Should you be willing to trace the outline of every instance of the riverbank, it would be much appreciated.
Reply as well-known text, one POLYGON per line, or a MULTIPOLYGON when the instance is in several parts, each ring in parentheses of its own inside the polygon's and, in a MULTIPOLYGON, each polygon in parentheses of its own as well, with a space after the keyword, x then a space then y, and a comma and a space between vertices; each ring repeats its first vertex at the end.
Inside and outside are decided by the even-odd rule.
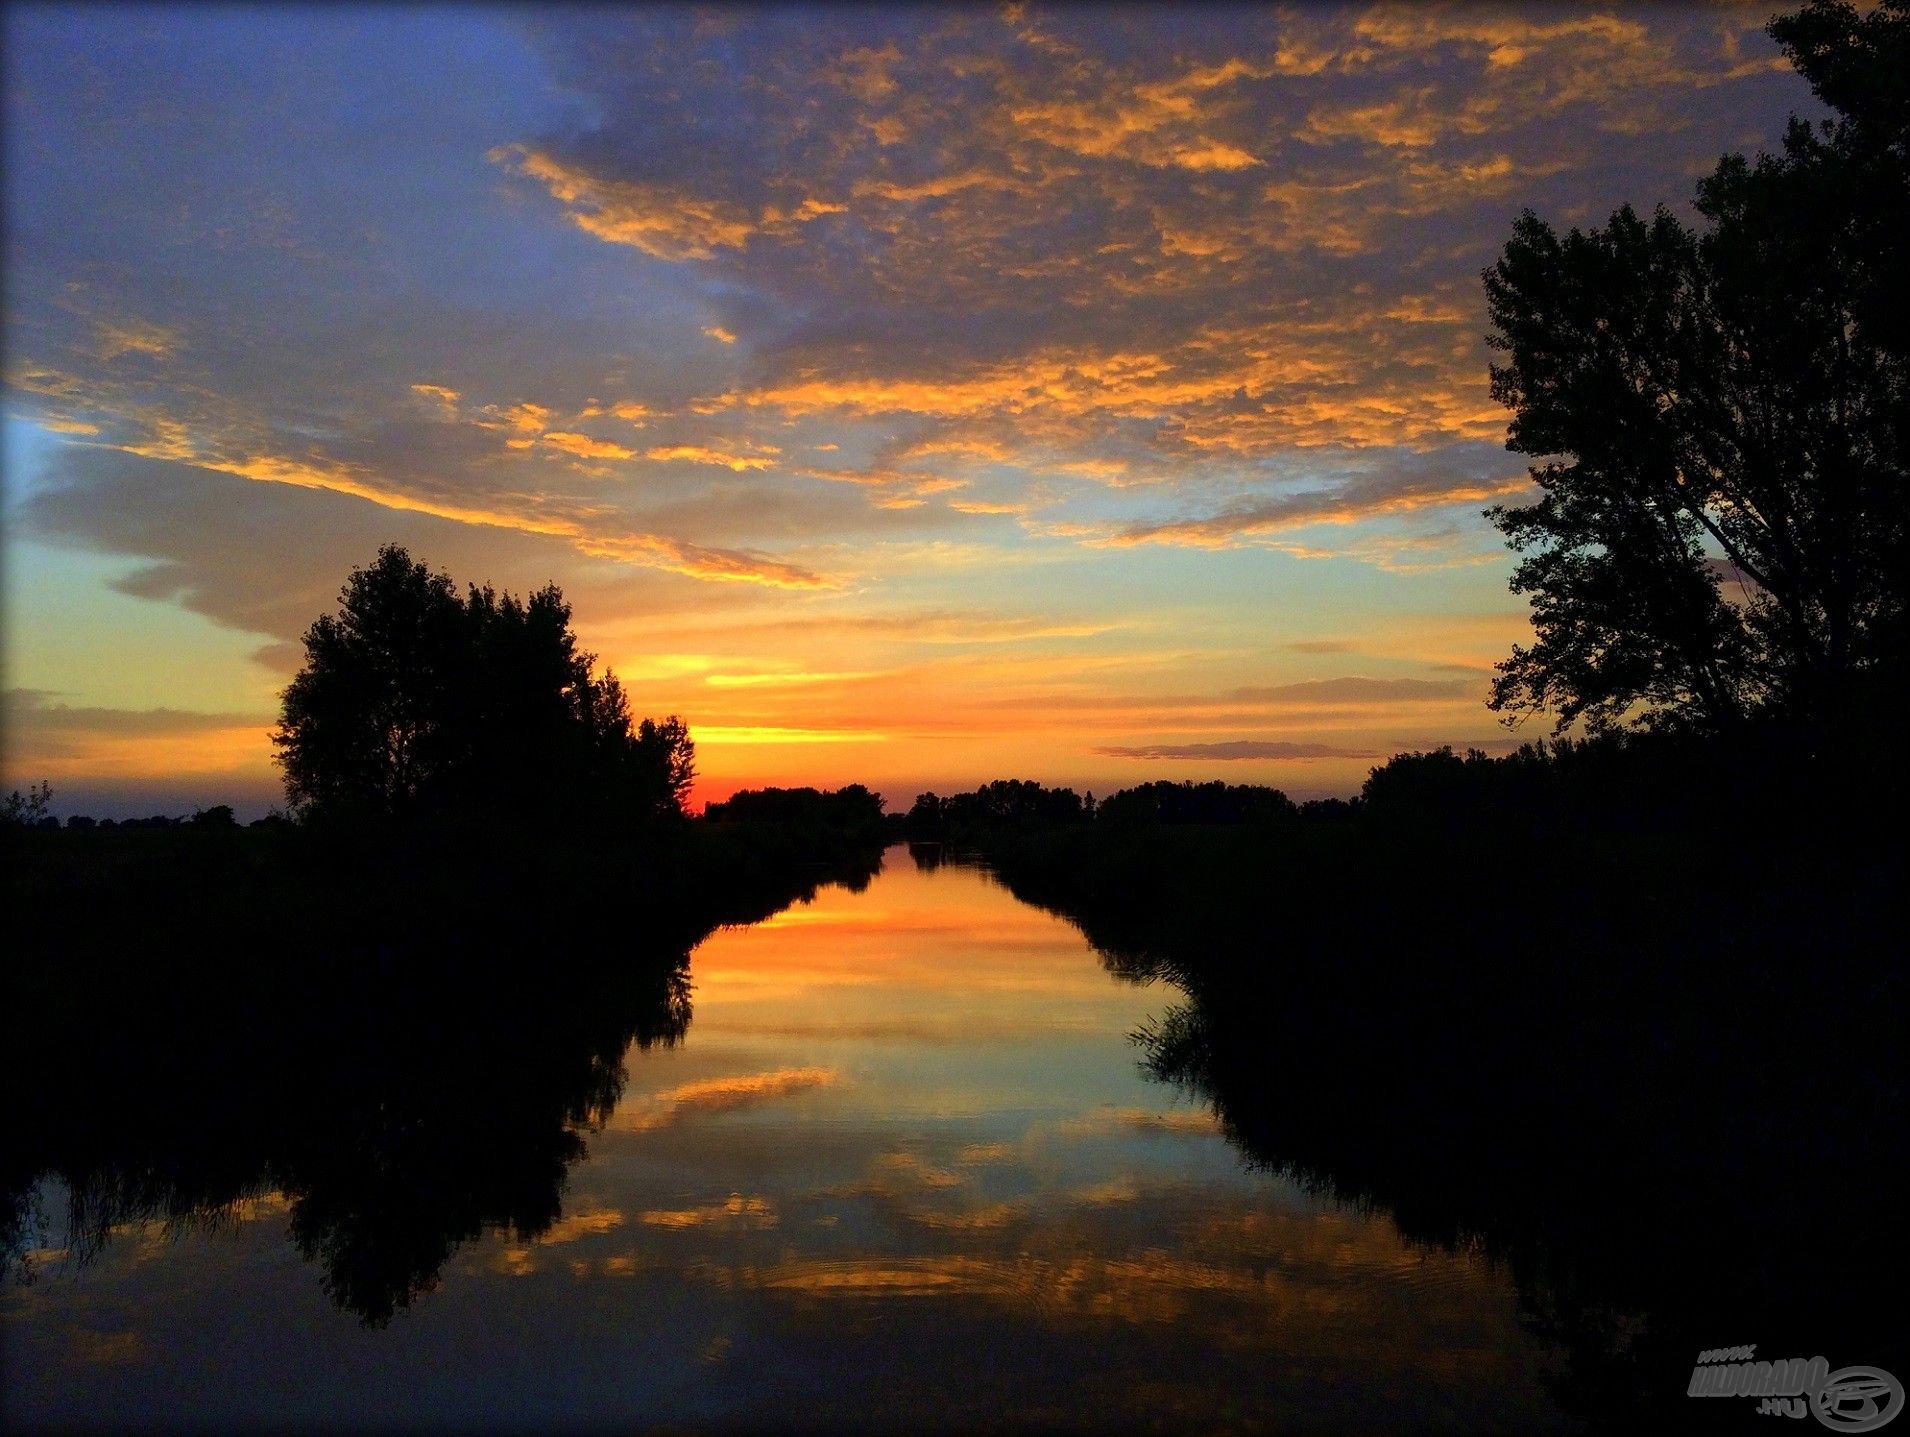
MULTIPOLYGON (((1002 825, 967 835, 1012 893, 1075 921, 1116 972, 1175 983, 1187 1000, 1141 1034, 1149 1070, 1208 1101, 1248 1158, 1342 1199, 1392 1212, 1408 1236, 1441 1249, 1480 1249, 1513 1267, 1532 1325, 1561 1344, 1560 1399, 1601 1425, 1623 1428, 1681 1412, 1694 1355, 1735 1335, 1773 1357, 1827 1353, 1833 1366, 1902 1360, 1910 1341, 1897 1296, 1909 1273, 1895 1170, 1904 1135, 1901 841, 1852 822, 1849 797, 1769 781, 1753 807, 1729 766, 1681 772, 1677 788, 1647 760, 1586 763, 1586 771, 1429 757, 1383 768, 1358 804, 1266 810, 1232 823, 1162 821, 1187 795, 1060 825, 1002 825)), ((1734 1404, 1702 1404, 1694 1421, 1742 1419, 1734 1404)))

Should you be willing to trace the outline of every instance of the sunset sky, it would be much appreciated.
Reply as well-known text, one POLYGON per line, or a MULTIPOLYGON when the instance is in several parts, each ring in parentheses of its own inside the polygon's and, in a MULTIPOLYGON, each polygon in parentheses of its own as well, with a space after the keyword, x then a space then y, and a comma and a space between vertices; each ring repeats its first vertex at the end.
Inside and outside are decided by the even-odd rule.
POLYGON ((252 817, 279 795, 267 734, 306 627, 385 541, 465 580, 566 590, 582 641, 623 677, 639 713, 684 715, 699 747, 699 803, 743 785, 866 782, 902 808, 919 792, 1018 776, 1104 791, 1158 777, 1274 783, 1301 797, 1354 791, 1370 766, 1398 748, 1507 742, 1483 701, 1491 665, 1529 630, 1485 506, 1529 490, 1488 389, 1480 274, 1526 205, 1555 222, 1600 222, 1621 201, 1678 208, 1723 151, 1769 149, 1811 97, 1762 32, 1768 8, 1203 8, 189 9, 10 6, 5 15, 5 787, 50 779, 57 812, 148 813, 230 801, 252 817))

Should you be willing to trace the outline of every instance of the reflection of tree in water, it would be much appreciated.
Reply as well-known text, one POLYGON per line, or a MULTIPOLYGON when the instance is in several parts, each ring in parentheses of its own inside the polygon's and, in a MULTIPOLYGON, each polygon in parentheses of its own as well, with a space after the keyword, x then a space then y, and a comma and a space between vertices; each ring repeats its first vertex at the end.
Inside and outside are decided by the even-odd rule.
POLYGON ((1814 841, 1757 850, 1769 871, 1746 876, 1742 849, 1713 842, 1674 846, 1586 827, 1550 835, 1546 882, 1479 889, 1478 857, 1506 851, 1502 826, 1454 821, 1431 832, 1307 833, 1305 844, 1223 830, 1001 842, 990 856, 1015 893, 1077 922, 1116 978, 1173 983, 1185 996, 1136 1035, 1147 1071, 1208 1101, 1243 1158, 1335 1199, 1389 1212, 1409 1241, 1477 1252, 1509 1269, 1530 1325, 1557 1357, 1551 1384, 1566 1407, 1615 1426, 1745 1420, 1735 1403, 1693 1404, 1684 1390, 1701 1349, 1756 1341, 1759 1355, 1889 1363, 1907 1335, 1900 1298, 1908 1267, 1893 1173, 1903 1131, 1899 1022, 1902 988, 1888 864, 1814 841))
MULTIPOLYGON (((12 1091, 34 1094, 0 1164, 5 1260, 31 1276, 22 1254, 44 1239, 64 1237, 76 1261, 90 1261, 124 1225, 153 1219, 182 1230, 232 1222, 238 1204, 278 1190, 290 1203, 290 1236, 323 1270, 326 1292, 370 1325, 381 1325, 431 1286, 453 1250, 492 1227, 535 1238, 560 1218, 567 1169, 586 1154, 589 1130, 605 1121, 624 1089, 626 1051, 676 1043, 691 1021, 688 948, 724 914, 682 890, 674 899, 554 864, 516 867, 500 858, 448 877, 443 865, 364 858, 282 874, 230 871, 215 885, 225 905, 202 906, 160 877, 132 882, 146 902, 62 907, 65 968, 36 967, 34 1002, 5 1054, 12 1091), (218 930, 273 935, 270 948, 209 943, 193 912, 231 914, 218 930), (66 1193, 63 1221, 43 1222, 35 1195, 66 1193)), ((726 899, 736 917, 754 917, 814 888, 823 875, 794 879, 757 876, 726 899)), ((197 852, 183 863, 197 880, 222 871, 197 852)))
POLYGON ((1530 1327, 1560 1358, 1550 1384, 1567 1409, 1624 1424, 1680 1403, 1696 1352, 1738 1332, 1771 1357, 1830 1353, 1834 1364, 1900 1348, 1903 1321, 1895 1300, 1904 1266, 1895 1207, 1880 1179, 1900 1125, 1824 1131, 1851 1113, 1755 1080, 1738 1093, 1723 1092, 1689 1072, 1648 1099, 1610 1072, 1566 1074, 1523 1045, 1490 1056, 1454 1050, 1476 1039, 1426 1008, 1427 1029, 1416 1044, 1378 1020, 1379 1046, 1356 1031, 1325 1032, 1269 1004, 1267 990, 1225 981, 1192 983, 1192 995, 1136 1034, 1147 1072, 1207 1100, 1245 1160, 1337 1200, 1389 1213, 1409 1241, 1477 1252, 1509 1268, 1530 1327))
POLYGON ((586 1132, 606 1119, 624 1089, 624 1049, 674 1043, 690 1021, 687 960, 634 956, 594 989, 565 988, 554 1002, 501 983, 473 986, 446 971, 260 1017, 244 1031, 189 1021, 92 1035, 119 1048, 105 1070, 53 1096, 35 1127, 35 1151, 11 1175, 17 1199, 42 1176, 57 1175, 69 1195, 64 1227, 77 1258, 87 1260, 124 1224, 156 1218, 173 1227, 213 1226, 240 1200, 279 1189, 290 1202, 290 1233, 305 1256, 323 1266, 325 1290, 340 1304, 377 1326, 431 1287, 452 1250, 494 1226, 537 1237, 560 1217, 566 1170, 586 1154, 586 1132), (115 1093, 121 1074, 144 1072, 163 1080, 115 1093))
POLYGON ((325 1267, 327 1291, 342 1305, 377 1323, 431 1285, 451 1250, 490 1227, 506 1227, 523 1236, 539 1236, 560 1217, 566 1170, 586 1155, 585 1131, 605 1121, 623 1092, 625 1045, 674 1044, 690 1017, 687 960, 680 954, 672 961, 635 957, 615 991, 561 994, 559 1002, 525 1012, 520 1002, 494 1000, 478 1012, 462 1011, 455 1031, 447 1031, 442 1010, 433 1019, 432 1043, 417 1045, 412 1034, 388 1033, 392 1057, 339 1075, 343 1090, 313 1092, 324 1110, 299 1113, 299 1147, 282 1167, 281 1181, 293 1203, 291 1230, 302 1251, 325 1267), (599 1015, 593 1026, 565 1021, 564 1008, 599 1015))

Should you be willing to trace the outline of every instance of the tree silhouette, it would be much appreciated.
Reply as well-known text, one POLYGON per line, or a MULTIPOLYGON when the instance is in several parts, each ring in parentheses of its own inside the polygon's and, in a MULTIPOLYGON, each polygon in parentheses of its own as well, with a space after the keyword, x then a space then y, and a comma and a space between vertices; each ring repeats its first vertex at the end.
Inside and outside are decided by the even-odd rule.
POLYGON ((321 616, 305 634, 306 664, 285 691, 275 742, 290 802, 309 816, 350 822, 454 814, 555 822, 616 821, 679 814, 694 774, 694 745, 679 718, 633 726, 626 696, 613 673, 594 674, 595 656, 579 649, 570 627, 571 608, 553 584, 521 600, 475 585, 461 601, 451 581, 392 544, 346 581, 337 614, 321 616))
POLYGON ((36 785, 30 784, 24 793, 17 788, 0 801, 0 826, 41 827, 50 817, 51 791, 50 782, 43 781, 36 785))
POLYGON ((1543 494, 1535 505, 1489 511, 1522 559, 1511 586, 1531 596, 1537 640, 1501 665, 1491 705, 1514 714, 1551 711, 1561 729, 1579 719, 1594 731, 1626 722, 1717 731, 1761 713, 1828 730, 1903 680, 1906 444, 1910 442, 1910 375, 1904 316, 1904 234, 1909 225, 1910 3, 1890 0, 1862 18, 1846 4, 1819 3, 1773 22, 1770 31, 1839 119, 1815 129, 1794 118, 1778 156, 1726 157, 1698 188, 1699 231, 1660 208, 1648 220, 1625 206, 1603 228, 1561 236, 1528 211, 1484 280, 1497 347, 1509 358, 1492 369, 1492 394, 1514 410, 1507 447, 1547 460, 1531 471, 1543 494))

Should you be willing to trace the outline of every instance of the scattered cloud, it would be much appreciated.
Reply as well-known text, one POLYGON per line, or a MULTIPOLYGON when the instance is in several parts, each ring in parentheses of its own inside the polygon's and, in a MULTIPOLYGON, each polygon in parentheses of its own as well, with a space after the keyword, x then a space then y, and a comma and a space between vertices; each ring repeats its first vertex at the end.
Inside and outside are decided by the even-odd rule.
POLYGON ((584 434, 561 431, 547 431, 539 436, 539 443, 579 458, 592 459, 624 460, 636 457, 636 451, 610 441, 596 439, 584 434))
POLYGON ((115 322, 97 321, 97 339, 94 353, 101 361, 111 361, 126 355, 140 355, 158 359, 169 358, 179 348, 181 341, 178 331, 161 326, 134 320, 115 322))
POLYGON ((439 385, 424 383, 415 383, 410 386, 411 392, 434 407, 437 412, 448 417, 455 416, 461 396, 458 391, 439 385))

